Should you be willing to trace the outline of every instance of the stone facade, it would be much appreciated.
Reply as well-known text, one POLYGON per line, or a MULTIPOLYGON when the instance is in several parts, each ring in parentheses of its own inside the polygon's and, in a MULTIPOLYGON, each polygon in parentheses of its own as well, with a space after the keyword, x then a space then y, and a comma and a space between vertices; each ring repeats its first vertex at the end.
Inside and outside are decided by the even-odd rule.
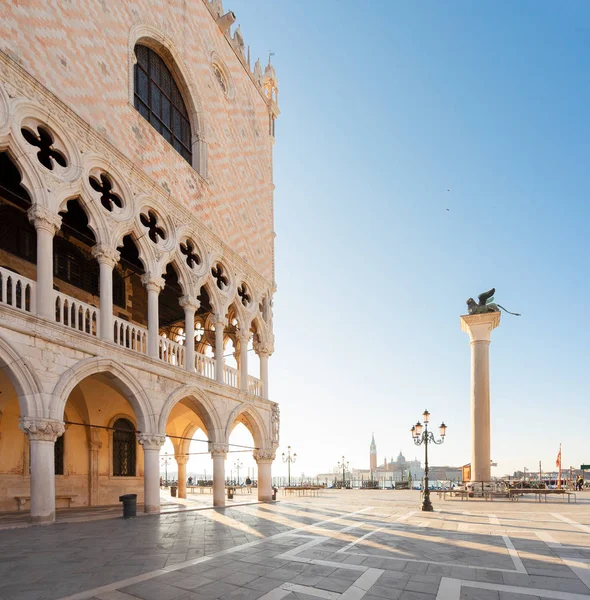
MULTIPOLYGON (((148 511, 159 511, 159 449, 167 434, 173 435, 178 464, 185 464, 189 438, 200 428, 208 435, 214 464, 215 504, 223 505, 224 455, 232 428, 240 421, 252 431, 255 458, 259 464, 259 498, 270 500, 270 468, 278 442, 279 407, 268 398, 268 359, 273 350, 272 298, 274 291, 272 152, 278 89, 273 66, 251 68, 239 30, 230 35, 231 13, 224 13, 220 0, 119 2, 110 0, 90 4, 75 0, 59 7, 36 1, 4 5, 0 29, 0 150, 19 172, 26 212, 36 234, 36 261, 0 247, 0 510, 10 510, 29 501, 33 520, 52 520, 56 505, 112 504, 122 492, 136 491, 148 511), (164 62, 180 91, 190 122, 190 163, 134 107, 135 44, 151 48, 164 62), (92 294, 56 271, 54 245, 61 236, 84 249, 87 259, 99 263, 100 292, 92 294), (137 454, 132 476, 113 475, 113 423, 122 418, 133 424, 137 454), (113 272, 118 269, 126 238, 135 243, 142 272, 123 274, 124 308, 113 307, 113 272), (73 198, 87 219, 94 245, 63 226, 73 198), (172 267, 182 296, 173 308, 161 305, 172 267), (54 444, 63 435, 63 474, 54 475, 54 444), (253 377, 248 370, 249 347, 260 356, 260 377, 253 377), (231 340, 239 369, 226 366, 223 352, 231 340), (163 327, 162 309, 185 315, 163 327)), ((0 172, 0 201, 12 207, 12 198, 0 172)))

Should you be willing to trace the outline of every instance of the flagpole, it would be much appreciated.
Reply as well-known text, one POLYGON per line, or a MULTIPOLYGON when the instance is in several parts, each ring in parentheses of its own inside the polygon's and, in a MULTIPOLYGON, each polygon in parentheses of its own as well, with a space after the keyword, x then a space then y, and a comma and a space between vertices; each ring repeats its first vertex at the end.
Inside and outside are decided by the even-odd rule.
POLYGON ((561 448, 561 444, 560 442, 559 461, 558 481, 558 489, 561 489, 562 468, 562 463, 561 448))

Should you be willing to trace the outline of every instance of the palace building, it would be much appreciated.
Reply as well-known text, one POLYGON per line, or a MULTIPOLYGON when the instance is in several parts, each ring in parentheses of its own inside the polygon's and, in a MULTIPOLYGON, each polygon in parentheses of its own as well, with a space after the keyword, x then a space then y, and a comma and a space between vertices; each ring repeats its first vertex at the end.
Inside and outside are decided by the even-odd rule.
POLYGON ((56 507, 114 505, 122 493, 137 493, 147 513, 160 511, 159 451, 168 435, 173 443, 178 468, 180 497, 186 496, 186 464, 194 432, 207 439, 212 460, 214 505, 224 505, 225 465, 232 429, 241 422, 252 434, 260 500, 271 500, 271 466, 279 440, 279 409, 268 393, 268 362, 274 347, 272 300, 275 291, 272 158, 279 87, 273 66, 253 65, 233 12, 224 10, 221 0, 150 0, 52 3, 32 0, 4 3, 0 25, 0 511, 29 510, 33 521, 53 521, 56 507), (237 369, 225 363, 227 354, 234 356, 237 369))

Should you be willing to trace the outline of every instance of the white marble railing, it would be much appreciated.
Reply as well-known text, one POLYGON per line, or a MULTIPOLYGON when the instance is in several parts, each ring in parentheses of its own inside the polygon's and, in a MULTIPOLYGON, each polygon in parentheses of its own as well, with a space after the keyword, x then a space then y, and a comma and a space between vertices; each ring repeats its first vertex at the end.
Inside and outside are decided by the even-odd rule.
POLYGON ((216 366, 215 359, 206 356, 199 353, 195 353, 195 369, 198 374, 213 380, 216 378, 216 366))
POLYGON ((98 308, 90 305, 60 292, 54 291, 55 317, 56 322, 90 335, 97 336, 99 329, 99 322, 100 312, 98 308))
POLYGON ((145 354, 147 353, 147 338, 148 334, 147 329, 121 319, 115 317, 114 322, 114 343, 126 348, 145 354))
POLYGON ((248 390, 250 394, 260 397, 262 396, 262 383, 259 379, 249 375, 248 380, 248 390))
POLYGON ((35 312, 35 282, 5 268, 0 268, 0 303, 8 305, 25 312, 35 312))
POLYGON ((180 344, 171 340, 168 338, 163 336, 159 336, 159 358, 169 364, 177 366, 184 366, 184 347, 180 344))
MULTIPOLYGON (((90 305, 60 292, 54 291, 55 321, 67 327, 92 336, 99 336, 100 309, 90 305)), ((36 309, 36 282, 0 266, 0 305, 7 305, 22 311, 35 314, 36 309)), ((148 329, 119 318, 113 318, 113 340, 115 345, 147 355, 148 329)), ((184 368, 185 346, 159 335, 158 354, 160 359, 171 365, 184 368)), ((195 352, 195 370, 197 374, 212 380, 216 380, 216 359, 195 352)), ((239 370, 225 364, 223 382, 230 387, 240 388, 239 370)), ((262 382, 257 378, 248 376, 248 390, 251 395, 262 397, 262 382)))
POLYGON ((236 369, 225 364, 224 369, 224 383, 227 385, 235 388, 239 388, 239 371, 236 369))

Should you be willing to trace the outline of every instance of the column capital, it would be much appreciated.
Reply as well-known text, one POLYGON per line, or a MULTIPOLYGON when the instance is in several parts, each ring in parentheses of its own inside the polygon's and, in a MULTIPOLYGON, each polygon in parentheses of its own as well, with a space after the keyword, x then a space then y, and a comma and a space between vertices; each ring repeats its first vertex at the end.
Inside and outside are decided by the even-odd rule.
POLYGON ((214 326, 221 325, 225 328, 228 324, 228 320, 226 316, 222 315, 219 313, 215 313, 213 319, 213 323, 216 325, 214 326))
POLYGON ((209 442, 209 446, 208 449, 211 454, 212 458, 219 457, 226 459, 227 455, 229 449, 227 444, 215 443, 209 442))
POLYGON ((239 329, 238 329, 236 333, 236 336, 240 343, 244 343, 245 341, 246 345, 250 340, 252 336, 252 334, 249 330, 239 329))
POLYGON ((53 236, 61 227, 62 221, 62 217, 40 205, 36 204, 27 210, 27 214, 29 221, 34 225, 35 229, 43 229, 50 232, 53 236))
POLYGON ((55 442, 57 438, 63 434, 65 430, 65 425, 63 421, 42 418, 30 417, 23 417, 19 419, 19 429, 26 434, 27 434, 30 440, 39 441, 48 441, 55 442))
POLYGON ((491 331, 500 325, 500 312, 489 312, 480 314, 466 315, 461 315, 461 329, 469 334, 471 343, 485 341, 489 342, 491 339, 491 331))
POLYGON ((189 457, 188 455, 175 455, 175 459, 177 463, 177 464, 181 465, 182 464, 187 464, 189 457))
POLYGON ((155 291, 159 294, 164 287, 165 282, 162 276, 151 272, 146 272, 141 277, 141 281, 148 291, 155 291))
POLYGON ((253 451, 253 457, 258 464, 272 463, 275 459, 276 455, 276 450, 271 448, 272 449, 258 449, 253 451))
POLYGON ((90 450, 95 451, 99 451, 102 447, 102 443, 100 440, 100 430, 95 428, 90 427, 90 437, 89 444, 90 450))
POLYGON ((271 338, 262 340, 255 340, 253 344, 254 350, 258 356, 264 355, 268 357, 271 356, 274 351, 274 336, 271 336, 271 338))
POLYGON ((92 254, 99 264, 107 264, 112 270, 119 261, 120 257, 120 252, 114 248, 103 244, 96 244, 92 249, 92 254))
POLYGON ((195 311, 199 309, 200 305, 200 302, 197 297, 189 295, 184 295, 179 300, 179 304, 183 309, 188 310, 186 309, 195 311))
POLYGON ((142 446, 144 450, 159 450, 164 444, 166 439, 164 435, 144 433, 140 433, 138 436, 138 442, 142 446))

